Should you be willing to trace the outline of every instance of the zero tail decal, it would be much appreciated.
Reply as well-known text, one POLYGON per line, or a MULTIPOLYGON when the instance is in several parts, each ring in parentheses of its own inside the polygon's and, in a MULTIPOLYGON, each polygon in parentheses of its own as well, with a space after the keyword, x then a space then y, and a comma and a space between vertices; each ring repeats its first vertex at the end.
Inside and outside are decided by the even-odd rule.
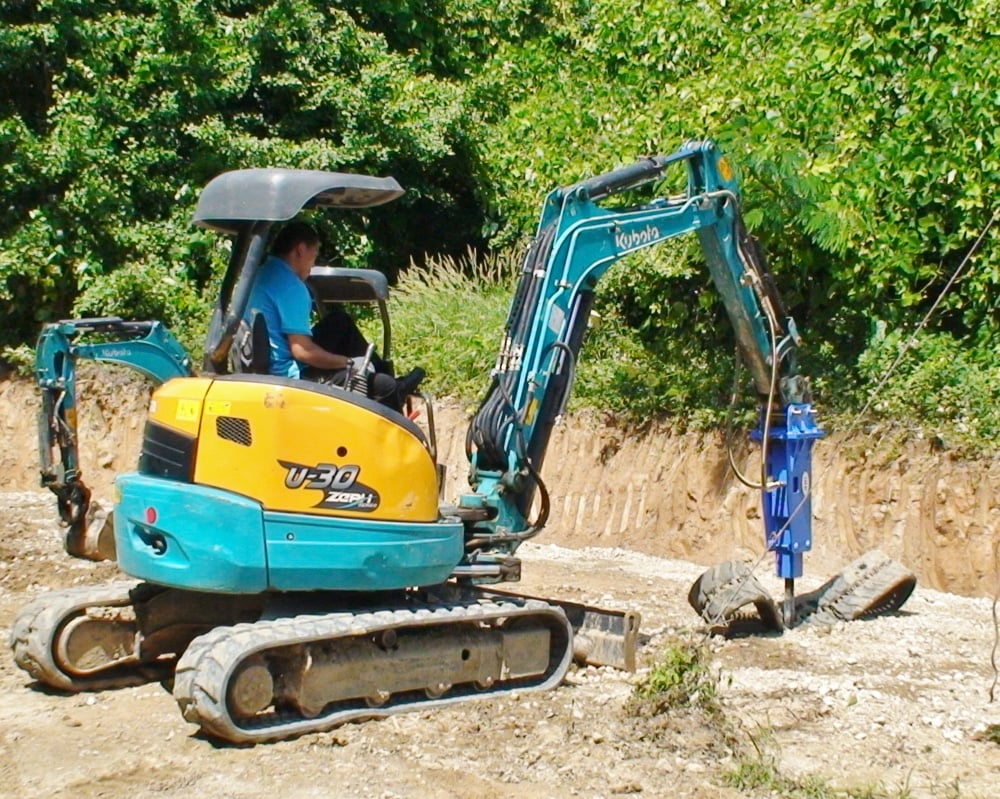
POLYGON ((279 461, 280 465, 286 470, 285 486, 290 489, 309 489, 322 492, 323 497, 314 507, 336 510, 350 510, 364 512, 374 511, 381 504, 378 492, 358 481, 361 467, 357 465, 320 464, 312 466, 279 461))

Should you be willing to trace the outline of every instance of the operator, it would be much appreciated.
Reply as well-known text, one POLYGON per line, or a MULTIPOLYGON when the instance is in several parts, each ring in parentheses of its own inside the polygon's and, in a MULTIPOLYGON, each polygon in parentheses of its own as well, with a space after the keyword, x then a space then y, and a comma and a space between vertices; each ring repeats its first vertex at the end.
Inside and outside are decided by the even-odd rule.
MULTIPOLYGON (((352 356, 331 351, 315 342, 310 322, 313 298, 305 282, 317 260, 320 248, 320 236, 309 223, 294 221, 285 225, 275 238, 271 248, 271 254, 260 268, 249 300, 247 314, 248 322, 255 312, 263 315, 268 331, 270 355, 270 373, 277 376, 311 380, 343 386, 355 364, 352 356)), ((368 396, 399 412, 406 397, 412 393, 423 374, 419 369, 399 381, 388 373, 371 370, 366 376, 368 396)))

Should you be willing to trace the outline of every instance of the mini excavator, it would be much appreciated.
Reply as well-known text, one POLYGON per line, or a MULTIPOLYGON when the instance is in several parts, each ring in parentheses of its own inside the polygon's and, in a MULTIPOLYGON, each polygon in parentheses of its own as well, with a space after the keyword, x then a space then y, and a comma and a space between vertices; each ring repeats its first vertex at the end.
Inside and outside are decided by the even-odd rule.
MULTIPOLYGON (((404 193, 394 178, 290 169, 251 169, 222 173, 203 189, 193 222, 232 237, 231 255, 207 336, 203 368, 196 375, 189 356, 162 324, 109 318, 68 320, 44 326, 37 350, 42 482, 56 494, 70 555, 115 561, 131 580, 46 593, 25 607, 13 623, 11 642, 16 663, 42 684, 75 693, 168 678, 184 717, 212 737, 239 743, 278 740, 366 718, 559 685, 574 659, 634 669, 639 614, 519 595, 496 587, 520 579, 518 547, 545 527, 550 505, 541 471, 552 428, 565 409, 598 281, 617 260, 680 235, 696 233, 760 399, 760 422, 753 436, 761 445, 765 540, 786 583, 785 613, 779 613, 740 563, 710 569, 692 588, 690 601, 706 619, 726 619, 750 601, 778 627, 803 609, 792 588, 811 544, 811 447, 820 436, 806 381, 794 363, 799 333, 782 307, 759 249, 742 224, 738 185, 732 166, 711 141, 690 141, 678 149, 551 192, 544 203, 537 233, 525 256, 490 385, 466 435, 470 490, 450 504, 439 501, 444 471, 438 466, 431 397, 421 392, 424 425, 367 397, 360 379, 339 387, 267 375, 267 332, 246 321, 248 300, 272 227, 308 209, 352 210, 382 205, 404 193), (75 363, 80 358, 127 365, 154 381, 138 468, 116 477, 114 510, 103 513, 82 480, 77 451, 75 363), (668 169, 686 169, 686 191, 624 205, 631 191, 648 199, 668 169)), ((317 267, 309 280, 318 309, 349 301, 378 303, 385 331, 381 357, 390 364, 386 278, 374 271, 317 267)), ((848 602, 848 616, 900 606, 913 586, 904 579, 886 580, 886 568, 866 569, 882 578, 842 579, 833 602, 814 601, 813 613, 832 613, 864 583, 870 588, 862 608, 848 602)))

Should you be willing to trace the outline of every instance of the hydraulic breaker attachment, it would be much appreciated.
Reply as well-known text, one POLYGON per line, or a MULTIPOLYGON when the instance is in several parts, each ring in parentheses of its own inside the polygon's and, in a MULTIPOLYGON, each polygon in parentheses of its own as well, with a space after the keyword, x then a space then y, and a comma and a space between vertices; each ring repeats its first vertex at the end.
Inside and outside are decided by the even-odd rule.
POLYGON ((774 414, 763 408, 759 427, 751 433, 751 438, 760 442, 763 449, 766 479, 762 489, 762 505, 767 549, 775 554, 776 575, 785 580, 785 595, 782 609, 784 626, 795 625, 794 581, 803 575, 803 554, 812 548, 812 512, 811 508, 812 448, 816 440, 824 436, 824 432, 817 424, 812 406, 807 403, 792 403, 785 408, 783 414, 774 414))

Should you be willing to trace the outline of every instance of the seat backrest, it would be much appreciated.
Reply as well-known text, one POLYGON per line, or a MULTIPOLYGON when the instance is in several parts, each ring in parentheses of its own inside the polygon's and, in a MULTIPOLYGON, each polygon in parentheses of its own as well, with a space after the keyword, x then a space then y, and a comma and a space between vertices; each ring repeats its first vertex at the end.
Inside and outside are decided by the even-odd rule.
POLYGON ((263 315, 256 312, 252 314, 252 321, 248 323, 245 319, 240 321, 231 351, 230 364, 232 373, 265 374, 270 374, 270 344, 267 325, 263 315))

